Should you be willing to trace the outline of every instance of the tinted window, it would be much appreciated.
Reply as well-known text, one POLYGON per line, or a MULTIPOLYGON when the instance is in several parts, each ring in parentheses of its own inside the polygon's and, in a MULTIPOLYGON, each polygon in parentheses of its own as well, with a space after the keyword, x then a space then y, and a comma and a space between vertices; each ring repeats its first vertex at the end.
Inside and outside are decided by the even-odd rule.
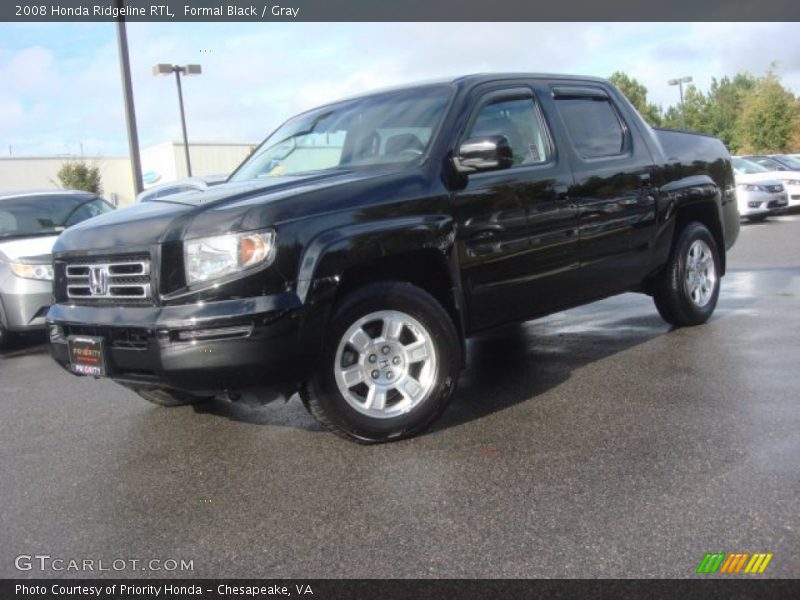
POLYGON ((466 138, 504 135, 511 146, 515 165, 525 165, 547 162, 551 157, 551 151, 543 120, 532 98, 523 98, 511 100, 499 100, 481 108, 466 138))
POLYGON ((601 98, 561 98, 556 100, 557 106, 577 152, 584 158, 590 158, 616 155, 621 154, 624 146, 624 130, 615 110, 607 99, 601 98))
POLYGON ((87 215, 86 218, 111 210, 110 206, 98 198, 84 195, 72 194, 43 194, 0 199, 0 239, 4 238, 43 235, 56 235, 69 226, 83 220, 79 215, 87 215), (86 204, 91 204, 85 210, 81 211, 86 204))

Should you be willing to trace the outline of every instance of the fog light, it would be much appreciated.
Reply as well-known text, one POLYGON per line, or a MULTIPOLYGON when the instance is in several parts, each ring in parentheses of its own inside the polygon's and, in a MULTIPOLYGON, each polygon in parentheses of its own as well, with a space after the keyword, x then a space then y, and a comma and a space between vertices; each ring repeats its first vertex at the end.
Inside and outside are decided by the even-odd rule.
POLYGON ((249 325, 203 329, 179 331, 177 336, 180 341, 191 341, 246 337, 252 333, 254 328, 252 324, 249 325))
POLYGON ((56 324, 51 324, 48 326, 49 338, 51 342, 64 342, 64 334, 63 330, 61 326, 56 324))

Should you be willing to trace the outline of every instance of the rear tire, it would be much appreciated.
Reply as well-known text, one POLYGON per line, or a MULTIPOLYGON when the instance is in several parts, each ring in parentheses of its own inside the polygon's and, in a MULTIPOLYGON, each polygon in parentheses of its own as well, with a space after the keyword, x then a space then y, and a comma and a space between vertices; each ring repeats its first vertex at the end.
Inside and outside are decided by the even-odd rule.
POLYGON ((705 323, 714 311, 719 296, 721 267, 716 242, 707 228, 699 222, 690 222, 679 234, 668 262, 656 282, 654 293, 654 301, 660 315, 668 322, 677 326, 691 326, 705 323))
POLYGON ((328 329, 320 360, 315 373, 302 387, 301 396, 307 409, 324 427, 341 436, 364 444, 393 441, 413 436, 424 430, 444 411, 455 387, 461 362, 459 337, 451 318, 438 301, 422 289, 407 283, 382 282, 368 285, 347 296, 335 310, 328 329))
POLYGON ((171 407, 194 404, 209 400, 213 397, 207 396, 200 396, 177 390, 162 388, 157 388, 153 389, 137 389, 133 390, 137 395, 154 404, 166 407, 171 407))

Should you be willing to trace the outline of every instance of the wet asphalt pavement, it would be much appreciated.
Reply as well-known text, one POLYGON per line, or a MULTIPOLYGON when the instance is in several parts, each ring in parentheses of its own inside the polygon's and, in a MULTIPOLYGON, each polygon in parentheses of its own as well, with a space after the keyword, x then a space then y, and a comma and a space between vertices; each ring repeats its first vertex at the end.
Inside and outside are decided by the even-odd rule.
POLYGON ((27 342, 0 357, 0 576, 160 576, 166 572, 81 573, 47 570, 15 571, 14 558, 21 554, 46 554, 67 560, 193 559, 194 570, 172 575, 199 577, 691 577, 706 551, 775 553, 764 576, 800 577, 800 216, 744 227, 730 258, 718 308, 709 325, 670 331, 646 296, 625 295, 509 329, 469 343, 469 363, 449 410, 431 431, 413 440, 373 447, 355 446, 321 430, 297 400, 261 407, 216 401, 199 407, 156 408, 112 383, 71 377, 51 362, 43 346, 27 342))

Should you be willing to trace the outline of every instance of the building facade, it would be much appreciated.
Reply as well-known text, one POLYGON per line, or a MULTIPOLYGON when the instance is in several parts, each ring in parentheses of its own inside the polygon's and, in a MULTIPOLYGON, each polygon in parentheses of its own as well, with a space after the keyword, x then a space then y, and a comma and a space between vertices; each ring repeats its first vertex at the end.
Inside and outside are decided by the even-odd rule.
MULTIPOLYGON (((132 205, 135 195, 131 163, 128 157, 118 156, 84 157, 66 155, 43 157, 32 156, 22 157, 0 157, 0 191, 39 189, 54 189, 59 187, 57 172, 65 162, 81 160, 99 168, 100 172, 104 197, 117 206, 132 205)), ((257 144, 245 143, 191 143, 189 147, 193 175, 222 175, 230 173, 253 151, 257 144)), ((142 169, 145 188, 183 178, 188 175, 183 144, 169 142, 142 149, 141 154, 142 169)))

